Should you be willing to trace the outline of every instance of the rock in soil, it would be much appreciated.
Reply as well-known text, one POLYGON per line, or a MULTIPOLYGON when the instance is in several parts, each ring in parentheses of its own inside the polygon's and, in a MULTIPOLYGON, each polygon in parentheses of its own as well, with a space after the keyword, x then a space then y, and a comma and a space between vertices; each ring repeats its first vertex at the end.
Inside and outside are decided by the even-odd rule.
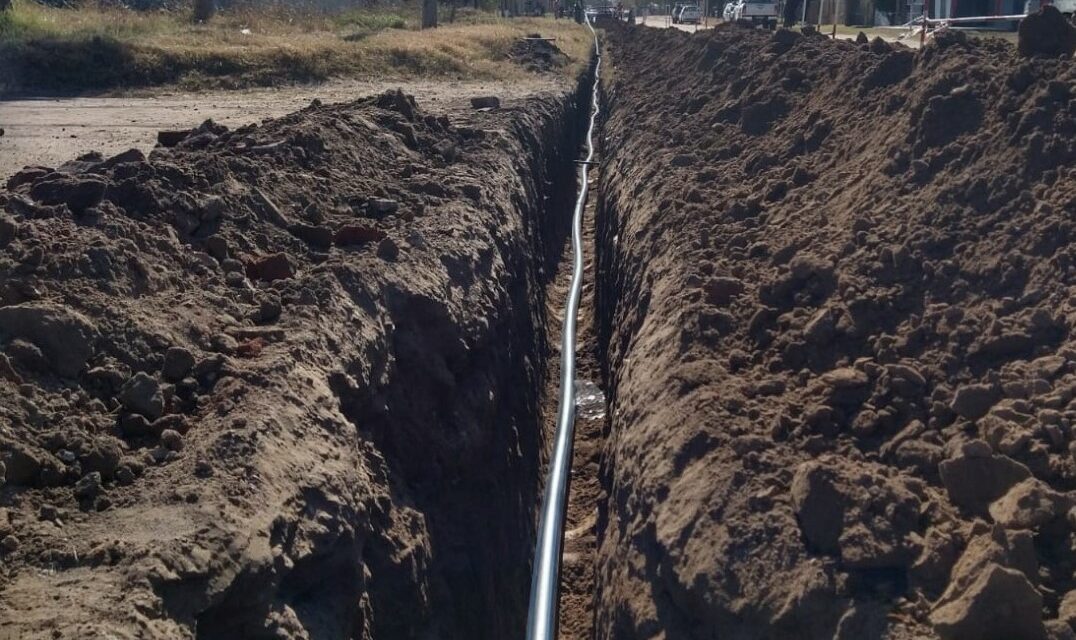
POLYGON ((73 377, 80 373, 89 359, 93 355, 97 331, 93 323, 78 311, 52 303, 25 303, 0 307, 0 333, 7 336, 24 338, 40 349, 46 357, 50 367, 60 376, 73 377))
POLYGON ((498 109, 500 106, 500 99, 495 96, 482 96, 478 97, 471 98, 471 104, 474 109, 498 109))
POLYGON ((196 362, 194 355, 188 349, 181 347, 171 347, 165 352, 164 361, 162 368, 162 376, 166 379, 174 382, 183 379, 193 368, 196 362))
POLYGON ((1042 597, 1026 577, 1017 571, 1005 568, 997 564, 990 564, 971 580, 964 591, 950 601, 946 601, 931 613, 931 620, 936 631, 944 640, 962 640, 966 638, 978 638, 984 640, 1010 640, 1015 637, 1030 640, 1044 639, 1046 635, 1041 617, 1042 597))
POLYGON ((120 392, 120 400, 127 409, 140 414, 152 420, 161 416, 164 410, 164 400, 159 383, 151 376, 143 372, 139 372, 126 382, 120 392))

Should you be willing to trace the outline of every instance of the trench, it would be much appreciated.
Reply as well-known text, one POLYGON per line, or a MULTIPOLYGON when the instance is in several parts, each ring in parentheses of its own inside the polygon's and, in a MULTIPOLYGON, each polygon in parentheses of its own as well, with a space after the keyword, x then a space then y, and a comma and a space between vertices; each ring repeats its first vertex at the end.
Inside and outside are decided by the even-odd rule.
MULTIPOLYGON (((514 130, 528 154, 519 160, 522 192, 513 201, 523 219, 526 251, 502 251, 510 275, 498 310, 461 322, 433 299, 405 291, 388 291, 385 300, 392 317, 388 354, 375 360, 374 387, 355 387, 339 380, 333 385, 342 411, 370 450, 365 454, 389 488, 388 500, 375 501, 366 513, 339 512, 314 490, 297 501, 297 524, 282 524, 271 532, 270 545, 287 549, 303 539, 307 521, 319 520, 335 533, 315 542, 318 549, 290 567, 257 566, 244 569, 207 608, 193 614, 198 638, 269 637, 266 621, 285 608, 312 637, 427 637, 496 639, 520 636, 526 621, 537 514, 556 403, 557 342, 563 302, 560 292, 577 184, 577 160, 589 118, 594 62, 554 117, 543 119, 538 130, 514 130)), ((174 593, 165 603, 191 600, 174 593)))
MULTIPOLYGON (((589 109, 591 73, 584 76, 560 115, 539 130, 515 132, 527 144, 525 194, 515 203, 524 219, 527 251, 512 253, 504 303, 479 325, 464 325, 431 300, 403 292, 390 296, 393 359, 382 362, 376 389, 337 389, 342 408, 357 430, 375 444, 377 462, 391 488, 390 505, 370 513, 379 532, 413 527, 420 542, 409 548, 391 535, 339 536, 308 562, 296 566, 274 589, 304 621, 322 616, 330 638, 362 627, 370 638, 520 638, 525 627, 538 513, 556 422, 560 365, 559 340, 571 278, 568 214, 578 187, 575 170, 589 109), (392 515, 402 505, 416 516, 411 520, 392 515)), ((655 552, 623 573, 597 574, 596 557, 607 531, 614 544, 602 550, 606 561, 626 528, 621 518, 639 508, 637 487, 624 482, 613 495, 613 459, 607 443, 612 420, 607 408, 621 406, 611 367, 623 366, 650 307, 651 278, 645 263, 617 247, 619 238, 637 232, 621 209, 641 192, 643 186, 616 180, 625 159, 596 170, 583 219, 585 266, 579 317, 576 382, 599 399, 594 413, 577 417, 560 580, 558 637, 567 640, 593 639, 597 625, 607 634, 628 637, 637 630, 626 606, 618 608, 614 595, 602 601, 597 591, 630 574, 652 587, 642 628, 664 627, 686 637, 678 619, 683 609, 705 609, 662 572, 655 552)), ((236 581, 232 593, 200 616, 199 637, 234 637, 258 587, 268 582, 263 576, 236 581)), ((690 457, 717 442, 700 438, 683 444, 683 456, 690 457)), ((655 546, 652 525, 630 544, 655 546)), ((615 111, 615 96, 602 94, 603 113, 615 111)), ((612 154, 618 142, 600 135, 612 154)), ((716 617, 721 624, 756 624, 716 617)))
MULTIPOLYGON (((601 248, 596 232, 597 197, 590 197, 587 202, 582 216, 583 265, 581 295, 578 313, 575 387, 576 411, 568 497, 565 513, 557 635, 561 640, 589 640, 594 637, 595 563, 599 539, 598 521, 608 494, 600 472, 610 423, 605 392, 608 386, 603 370, 599 345, 599 326, 596 308, 598 291, 597 268, 601 248)), ((554 284, 558 293, 553 299, 562 301, 570 280, 570 273, 561 273, 554 284)), ((549 393, 554 398, 559 370, 558 361, 550 361, 549 393)), ((598 194, 602 185, 599 174, 595 170, 590 177, 590 192, 598 194)), ((554 429, 555 421, 548 418, 548 430, 554 429)), ((568 258, 566 247, 565 265, 568 258)))

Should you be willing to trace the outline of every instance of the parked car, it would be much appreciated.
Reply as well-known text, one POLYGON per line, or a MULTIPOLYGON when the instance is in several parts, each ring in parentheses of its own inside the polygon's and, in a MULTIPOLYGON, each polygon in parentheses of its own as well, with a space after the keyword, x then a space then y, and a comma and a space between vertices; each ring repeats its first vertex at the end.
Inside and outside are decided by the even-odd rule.
POLYGON ((747 21, 771 29, 775 29, 781 12, 780 3, 776 0, 733 0, 725 7, 724 16, 725 21, 747 21))
POLYGON ((681 24, 700 24, 702 13, 698 6, 689 5, 682 8, 677 21, 681 24))

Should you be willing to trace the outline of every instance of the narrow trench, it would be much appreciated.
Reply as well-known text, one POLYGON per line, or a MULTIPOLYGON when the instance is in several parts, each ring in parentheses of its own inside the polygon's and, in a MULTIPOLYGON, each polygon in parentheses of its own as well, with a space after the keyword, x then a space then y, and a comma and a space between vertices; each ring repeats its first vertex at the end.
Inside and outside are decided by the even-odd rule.
MULTIPOLYGON (((582 222, 584 254, 584 273, 578 318, 576 363, 577 367, 575 432, 561 571, 559 639, 564 640, 590 640, 593 636, 594 571, 599 503, 604 499, 604 490, 599 478, 600 462, 607 429, 607 414, 599 356, 595 310, 595 251, 595 206, 598 183, 598 172, 590 172, 591 195, 586 205, 582 222)), ((559 335, 564 319, 564 306, 571 278, 571 248, 569 242, 560 263, 561 267, 547 294, 550 335, 559 335)), ((545 394, 545 429, 548 434, 555 428, 560 367, 559 341, 552 339, 545 394)))
MULTIPOLYGON (((272 238, 244 208, 243 228, 255 227, 253 246, 274 247, 279 235, 299 264, 280 286, 304 310, 287 329, 275 327, 294 350, 263 365, 230 368, 216 395, 204 394, 208 428, 200 445, 216 459, 240 462, 214 476, 222 508, 202 521, 119 567, 154 604, 139 612, 201 640, 232 638, 464 638, 475 640, 521 637, 526 627, 531 568, 548 451, 558 411, 561 336, 572 265, 570 234, 580 155, 591 113, 595 66, 578 76, 574 94, 538 93, 478 122, 501 128, 448 127, 432 114, 417 120, 414 101, 397 92, 333 112, 315 105, 272 130, 316 137, 329 129, 340 132, 340 158, 368 138, 341 123, 375 114, 381 119, 361 127, 384 137, 433 128, 473 154, 454 176, 444 151, 428 162, 431 144, 398 156, 422 158, 422 173, 459 182, 460 197, 393 226, 393 233, 413 230, 386 256, 372 250, 361 257, 307 250, 292 225, 270 223, 272 238), (223 419, 238 406, 253 407, 250 419, 223 419), (295 385, 317 381, 310 398, 295 385), (440 225, 434 215, 459 217, 440 225), (307 321, 324 309, 325 322, 307 321), (293 365, 308 355, 307 369, 293 365)), ((583 218, 584 274, 577 325, 576 423, 560 590, 560 638, 592 637, 595 538, 602 495, 599 466, 606 423, 595 315, 595 197, 590 197, 583 218)), ((351 187, 325 179, 319 194, 304 180, 279 187, 290 201, 343 202, 351 187)), ((408 171, 371 173, 380 181, 427 189, 408 171)), ((155 484, 200 467, 191 454, 169 474, 150 472, 155 484)), ((215 155, 200 156, 191 148, 191 161, 216 176, 215 155)), ((170 486, 163 510, 181 502, 170 486)), ((154 485, 134 498, 157 499, 154 485)), ((402 164, 396 155, 382 155, 379 162, 402 164)), ((221 310, 221 323, 241 322, 221 310)))
MULTIPOLYGON (((447 637, 490 638, 518 637, 523 634, 537 522, 522 514, 529 512, 536 518, 541 501, 549 446, 556 428, 564 308, 571 279, 570 218, 579 186, 575 161, 580 156, 590 115, 593 68, 580 78, 562 127, 532 134, 558 137, 559 145, 534 144, 533 170, 550 178, 538 195, 541 210, 527 214, 533 229, 532 255, 520 258, 520 267, 538 270, 534 291, 520 281, 511 296, 515 301, 508 316, 491 320, 502 326, 513 357, 492 356, 488 363, 472 358, 469 366, 478 366, 495 387, 496 398, 518 398, 501 407, 492 424, 511 424, 522 437, 522 456, 507 467, 492 463, 473 480, 458 476, 453 482, 462 491, 421 493, 413 483, 409 492, 426 513, 434 541, 451 544, 449 554, 429 561, 443 582, 432 584, 433 617, 446 617, 453 622, 436 624, 447 637), (520 372, 529 369, 524 355, 536 347, 537 376, 520 372), (446 605, 453 610, 446 615, 435 610, 446 605)), ((569 504, 566 516, 560 599, 560 638, 586 640, 593 638, 594 564, 599 506, 603 493, 599 479, 599 463, 607 426, 604 395, 594 393, 602 384, 595 314, 595 207, 598 176, 590 172, 591 193, 583 218, 584 274, 577 329, 577 409, 569 504), (590 395, 585 407, 578 399, 590 395)), ((416 596, 405 591, 373 605, 400 621, 389 628, 377 625, 391 637, 410 637, 419 628, 405 621, 403 602, 416 596)), ((409 332, 418 335, 429 332, 428 315, 407 313, 403 317, 424 318, 409 332)), ((424 349, 400 369, 412 373, 423 370, 424 349)), ((493 441, 487 451, 493 454, 511 445, 493 441)), ((422 473, 404 473, 410 485, 422 473)), ((487 347, 500 354, 495 343, 487 347)))
MULTIPOLYGON (((598 339, 598 325, 596 313, 596 287, 597 251, 595 221, 597 196, 599 188, 599 171, 591 170, 587 176, 589 195, 584 207, 582 221, 583 274, 576 326, 575 391, 576 412, 562 551, 559 592, 557 637, 562 640, 589 640, 594 637, 595 567, 600 505, 606 494, 600 479, 600 468, 605 438, 608 431, 608 417, 598 339)), ((566 238, 556 272, 545 290, 547 345, 545 387, 542 393, 543 435, 548 444, 552 442, 556 430, 563 356, 560 338, 564 329, 566 305, 571 286, 573 257, 571 238, 566 238)), ((593 134, 595 159, 599 158, 602 116, 598 118, 593 134)), ((580 158, 586 153, 585 145, 580 145, 580 158)), ((577 178, 576 195, 583 186, 577 178)))
MULTIPOLYGON (((392 506, 374 507, 367 517, 382 531, 418 526, 414 539, 428 542, 403 549, 393 538, 376 533, 368 539, 346 535, 312 555, 312 561, 278 577, 271 569, 245 571, 216 603, 197 614, 198 638, 260 637, 262 620, 283 601, 308 625, 324 631, 326 637, 341 637, 365 627, 377 638, 430 637, 496 639, 521 636, 525 627, 532 555, 548 446, 556 421, 562 313, 570 275, 570 219, 578 181, 576 159, 589 119, 593 71, 580 76, 575 97, 565 97, 559 119, 541 130, 519 132, 529 154, 522 160, 537 191, 520 203, 529 244, 528 251, 513 253, 506 307, 486 319, 487 331, 477 342, 439 306, 424 298, 403 296, 389 301, 396 321, 392 339, 394 361, 383 363, 383 380, 375 390, 338 388, 342 410, 361 435, 376 444, 378 460, 392 489, 392 506), (422 521, 401 519, 397 504, 422 521)), ((593 432, 604 421, 578 419, 575 469, 588 468, 587 479, 573 482, 573 502, 567 525, 571 539, 567 547, 563 638, 589 638, 592 540, 596 507, 575 500, 596 487, 597 458, 593 432)), ((580 318, 579 377, 596 382, 600 374, 594 348, 592 255, 588 255, 580 318)), ((587 252, 593 251, 593 205, 589 205, 585 223, 587 252)), ((295 536, 294 527, 270 542, 287 547, 295 536)))

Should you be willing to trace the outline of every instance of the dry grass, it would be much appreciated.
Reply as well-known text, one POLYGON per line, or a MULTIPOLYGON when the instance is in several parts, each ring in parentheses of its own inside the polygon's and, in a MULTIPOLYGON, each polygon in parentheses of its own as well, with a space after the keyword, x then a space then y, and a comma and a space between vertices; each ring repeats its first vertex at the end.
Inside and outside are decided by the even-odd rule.
POLYGON ((334 77, 510 79, 527 73, 506 58, 513 41, 534 31, 553 38, 575 63, 563 73, 575 74, 589 55, 589 37, 585 29, 569 21, 531 18, 506 20, 487 13, 467 11, 458 13, 458 21, 431 31, 415 31, 416 18, 408 14, 364 11, 333 15, 274 11, 221 13, 207 25, 192 24, 186 15, 166 12, 136 12, 112 8, 54 9, 25 0, 16 0, 13 11, 0 15, 0 93, 73 93, 171 84, 189 89, 275 85, 280 83, 321 81, 334 77))

